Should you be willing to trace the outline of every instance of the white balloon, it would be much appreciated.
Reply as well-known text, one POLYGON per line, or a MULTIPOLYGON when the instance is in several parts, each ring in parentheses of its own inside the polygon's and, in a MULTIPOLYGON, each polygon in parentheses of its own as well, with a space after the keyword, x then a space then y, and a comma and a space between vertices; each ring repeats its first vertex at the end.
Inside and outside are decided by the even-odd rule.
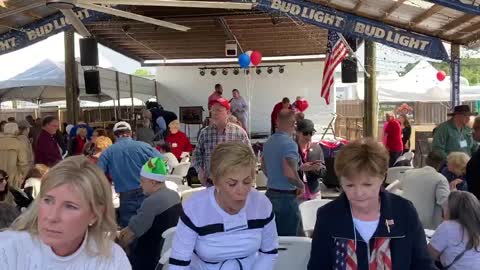
POLYGON ((251 50, 249 50, 244 53, 247 54, 250 58, 253 51, 251 50))

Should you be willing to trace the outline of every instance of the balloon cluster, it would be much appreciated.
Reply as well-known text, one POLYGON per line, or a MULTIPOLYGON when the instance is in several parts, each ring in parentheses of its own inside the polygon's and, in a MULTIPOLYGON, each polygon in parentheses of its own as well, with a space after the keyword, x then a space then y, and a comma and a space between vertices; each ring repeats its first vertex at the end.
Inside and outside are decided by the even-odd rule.
POLYGON ((241 54, 238 59, 238 62, 241 68, 247 68, 252 64, 253 66, 257 66, 261 63, 262 59, 262 55, 261 53, 257 51, 252 51, 250 50, 246 52, 241 54))

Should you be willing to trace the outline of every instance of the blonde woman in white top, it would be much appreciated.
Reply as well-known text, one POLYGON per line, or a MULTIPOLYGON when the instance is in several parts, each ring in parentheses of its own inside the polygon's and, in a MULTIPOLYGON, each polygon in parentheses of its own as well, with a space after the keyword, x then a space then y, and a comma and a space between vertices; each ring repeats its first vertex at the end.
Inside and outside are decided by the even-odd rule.
POLYGON ((75 156, 67 159, 59 163, 48 172, 43 179, 39 195, 25 213, 15 220, 9 230, 0 233, 0 270, 31 270, 35 269, 90 270, 130 270, 131 266, 125 254, 120 247, 113 242, 116 232, 111 190, 103 173, 83 156, 75 156))

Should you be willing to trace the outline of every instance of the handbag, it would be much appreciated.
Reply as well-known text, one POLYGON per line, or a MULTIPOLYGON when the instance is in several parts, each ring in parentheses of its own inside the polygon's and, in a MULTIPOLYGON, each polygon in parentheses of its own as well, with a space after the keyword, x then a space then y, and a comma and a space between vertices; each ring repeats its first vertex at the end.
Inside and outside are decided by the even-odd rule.
MULTIPOLYGON (((441 270, 445 270, 449 269, 452 265, 463 257, 467 250, 466 248, 464 251, 457 255, 454 259, 449 265, 445 266, 443 266, 438 260, 436 263, 438 269, 441 270)), ((441 254, 440 255, 441 257, 441 254)))

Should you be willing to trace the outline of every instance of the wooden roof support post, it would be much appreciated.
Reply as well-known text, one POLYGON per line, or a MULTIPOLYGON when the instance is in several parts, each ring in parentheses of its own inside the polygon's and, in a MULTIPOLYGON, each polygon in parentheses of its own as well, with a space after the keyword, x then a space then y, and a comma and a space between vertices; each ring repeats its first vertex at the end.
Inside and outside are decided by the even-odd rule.
POLYGON ((76 69, 75 52, 74 30, 69 30, 64 33, 65 59, 65 89, 66 93, 67 113, 67 122, 70 124, 76 124, 79 118, 79 103, 78 99, 79 95, 78 74, 76 69))
MULTIPOLYGON (((117 111, 115 116, 116 120, 116 121, 120 121, 122 119, 121 115, 120 94, 120 88, 119 77, 119 73, 117 70, 115 73, 116 81, 117 103, 117 111)), ((115 99, 114 102, 115 104, 115 99)))
POLYGON ((131 118, 133 122, 131 123, 135 123, 135 115, 134 110, 135 108, 134 103, 133 86, 133 77, 130 73, 129 78, 130 91, 131 101, 131 118))
POLYGON ((376 85, 376 46, 375 42, 365 40, 365 61, 364 65, 366 70, 370 75, 369 77, 365 76, 364 83, 365 84, 364 91, 364 119, 363 132, 364 137, 371 137, 375 138, 378 133, 378 97, 376 85))
POLYGON ((158 90, 158 83, 155 79, 154 82, 154 86, 155 92, 156 100, 159 104, 160 100, 158 90))
POLYGON ((451 69, 451 85, 452 83, 451 92, 451 107, 457 106, 461 104, 460 97, 460 72, 461 74, 460 65, 461 61, 460 58, 461 54, 460 53, 460 45, 458 44, 452 44, 451 47, 451 63, 450 61, 451 69))

